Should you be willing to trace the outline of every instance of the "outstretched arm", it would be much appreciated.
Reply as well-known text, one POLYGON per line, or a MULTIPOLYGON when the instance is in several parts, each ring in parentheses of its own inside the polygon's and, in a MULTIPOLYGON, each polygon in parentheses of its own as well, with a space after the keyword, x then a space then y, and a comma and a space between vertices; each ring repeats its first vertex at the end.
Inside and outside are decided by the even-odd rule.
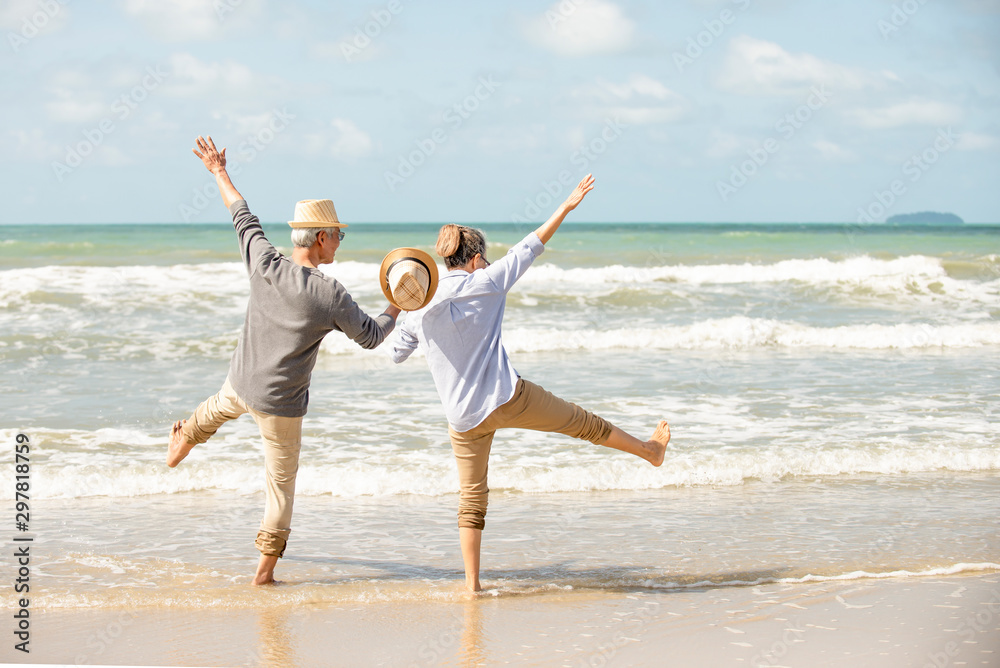
POLYGON ((419 344, 419 340, 415 333, 412 332, 408 322, 404 322, 398 329, 399 333, 394 344, 393 349, 390 354, 391 359, 397 364, 401 363, 410 357, 410 356, 417 348, 419 344))
POLYGON ((547 243, 552 237, 563 221, 568 213, 574 209, 593 188, 595 180, 592 174, 588 174, 578 185, 566 200, 553 214, 545 223, 536 230, 537 235, 543 244, 547 243))
POLYGON ((226 164, 225 147, 220 153, 216 148, 210 135, 207 139, 199 136, 196 141, 198 149, 191 149, 202 161, 206 168, 215 175, 223 202, 227 209, 235 202, 244 198, 235 188, 226 170, 226 164))

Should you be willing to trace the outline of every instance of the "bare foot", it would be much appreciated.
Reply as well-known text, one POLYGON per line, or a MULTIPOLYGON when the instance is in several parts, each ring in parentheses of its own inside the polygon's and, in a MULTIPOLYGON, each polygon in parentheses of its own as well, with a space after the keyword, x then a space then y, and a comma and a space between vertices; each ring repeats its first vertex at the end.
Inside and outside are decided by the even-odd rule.
POLYGON ((464 586, 459 595, 461 599, 466 601, 479 599, 483 594, 483 590, 481 589, 474 590, 464 586))
POLYGON ((186 420, 174 422, 171 429, 166 462, 169 468, 175 467, 186 457, 196 444, 188 442, 183 434, 182 427, 186 422, 186 420))
POLYGON ((669 442, 671 437, 669 425, 666 421, 661 421, 658 425, 651 438, 647 443, 650 450, 650 455, 647 459, 653 466, 659 467, 664 460, 666 447, 669 442))
POLYGON ((252 581, 252 585, 257 586, 278 584, 278 581, 274 580, 273 573, 279 557, 274 555, 267 555, 261 554, 259 558, 258 564, 255 575, 252 581))

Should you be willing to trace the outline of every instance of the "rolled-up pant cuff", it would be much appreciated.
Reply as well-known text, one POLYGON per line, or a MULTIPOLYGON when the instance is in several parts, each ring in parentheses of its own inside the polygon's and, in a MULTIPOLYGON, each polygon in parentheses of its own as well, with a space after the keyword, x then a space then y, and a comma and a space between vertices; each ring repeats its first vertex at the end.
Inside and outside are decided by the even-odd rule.
POLYGON ((485 519, 483 514, 466 514, 459 510, 458 523, 459 528, 469 528, 483 530, 485 526, 485 519))
POLYGON ((271 556, 282 557, 286 548, 288 532, 283 536, 263 530, 259 530, 256 538, 255 545, 262 555, 267 556, 271 556))

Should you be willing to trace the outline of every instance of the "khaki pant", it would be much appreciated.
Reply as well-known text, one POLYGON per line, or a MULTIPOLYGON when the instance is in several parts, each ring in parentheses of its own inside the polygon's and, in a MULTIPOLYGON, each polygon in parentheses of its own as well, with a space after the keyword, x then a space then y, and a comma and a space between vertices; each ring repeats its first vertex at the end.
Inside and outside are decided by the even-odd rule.
POLYGON ((471 430, 461 433, 448 429, 458 468, 460 487, 460 499, 457 526, 478 529, 484 529, 489 490, 487 484, 488 462, 493 436, 498 428, 517 428, 560 433, 600 445, 607 441, 613 428, 610 423, 576 405, 563 400, 531 382, 519 379, 516 385, 514 396, 505 404, 498 408, 479 425, 471 430))
POLYGON ((249 412, 257 424, 263 441, 265 461, 265 486, 266 502, 265 511, 256 540, 256 548, 265 555, 282 557, 289 534, 301 441, 302 418, 281 417, 254 411, 237 395, 227 379, 221 390, 198 406, 183 427, 184 436, 191 442, 198 444, 204 443, 226 422, 249 412))

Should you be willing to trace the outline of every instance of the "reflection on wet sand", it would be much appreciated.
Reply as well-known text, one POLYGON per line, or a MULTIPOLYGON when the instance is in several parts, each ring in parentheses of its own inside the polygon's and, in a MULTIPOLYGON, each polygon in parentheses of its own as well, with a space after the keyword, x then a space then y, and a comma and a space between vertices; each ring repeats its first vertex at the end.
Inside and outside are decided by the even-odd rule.
POLYGON ((462 653, 459 658, 459 665, 467 666, 478 666, 487 664, 483 628, 483 618, 480 600, 469 600, 464 605, 464 627, 462 637, 461 649, 462 653))
POLYGON ((290 626, 289 616, 292 612, 286 608, 264 609, 258 616, 258 643, 257 650, 250 665, 255 665, 279 668, 292 668, 301 665, 296 655, 296 642, 290 626))

